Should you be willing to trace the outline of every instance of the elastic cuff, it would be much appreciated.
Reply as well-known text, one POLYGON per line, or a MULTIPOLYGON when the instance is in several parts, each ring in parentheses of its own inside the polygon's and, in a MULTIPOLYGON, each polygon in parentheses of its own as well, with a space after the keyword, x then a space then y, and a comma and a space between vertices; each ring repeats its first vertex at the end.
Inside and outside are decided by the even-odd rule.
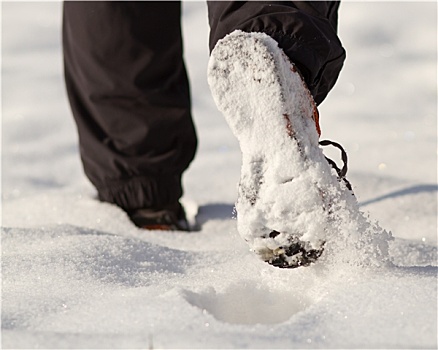
POLYGON ((160 175, 160 177, 139 177, 126 180, 121 180, 113 182, 102 188, 97 188, 100 200, 107 202, 116 204, 129 213, 134 210, 147 208, 158 209, 164 208, 178 201, 182 195, 181 175, 177 175, 160 175))

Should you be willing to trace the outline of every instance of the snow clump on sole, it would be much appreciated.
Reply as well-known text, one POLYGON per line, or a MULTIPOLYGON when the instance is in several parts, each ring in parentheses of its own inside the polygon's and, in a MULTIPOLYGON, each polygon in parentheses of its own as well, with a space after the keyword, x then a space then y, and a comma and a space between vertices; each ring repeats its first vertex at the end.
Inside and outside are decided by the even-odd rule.
POLYGON ((308 265, 317 260, 325 249, 332 258, 377 265, 386 259, 388 234, 377 226, 372 226, 359 210, 356 199, 343 183, 338 181, 336 174, 326 160, 319 146, 319 137, 313 116, 316 108, 312 98, 295 67, 272 38, 263 33, 247 33, 237 30, 218 42, 211 55, 208 68, 208 80, 215 101, 239 142, 242 153, 242 167, 236 206, 238 231, 252 249, 265 261, 275 266, 288 268, 308 265), (359 249, 364 254, 356 254, 359 249))

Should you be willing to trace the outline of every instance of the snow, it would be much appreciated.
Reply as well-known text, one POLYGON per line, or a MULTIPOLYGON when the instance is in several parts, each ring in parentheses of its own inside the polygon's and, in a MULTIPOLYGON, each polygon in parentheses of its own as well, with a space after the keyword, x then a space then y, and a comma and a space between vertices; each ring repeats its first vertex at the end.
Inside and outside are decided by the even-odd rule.
MULTIPOLYGON (((389 252, 394 266, 367 268, 346 263, 334 264, 321 263, 307 268, 283 270, 272 267, 258 259, 238 235, 233 210, 240 173, 241 156, 238 143, 211 98, 206 77, 208 57, 208 28, 205 2, 184 2, 184 29, 187 65, 191 77, 195 120, 200 138, 199 154, 184 177, 186 203, 198 205, 201 231, 190 233, 144 232, 135 228, 119 208, 96 200, 95 191, 83 175, 78 153, 77 137, 63 86, 60 26, 61 22, 61 3, 4 2, 2 10, 2 348, 384 348, 437 348, 437 229, 436 24, 436 2, 346 2, 341 5, 339 29, 348 57, 337 86, 320 108, 322 137, 340 141, 349 153, 349 175, 361 208, 395 237, 389 252)), ((338 155, 327 150, 327 156, 338 159, 338 155)))

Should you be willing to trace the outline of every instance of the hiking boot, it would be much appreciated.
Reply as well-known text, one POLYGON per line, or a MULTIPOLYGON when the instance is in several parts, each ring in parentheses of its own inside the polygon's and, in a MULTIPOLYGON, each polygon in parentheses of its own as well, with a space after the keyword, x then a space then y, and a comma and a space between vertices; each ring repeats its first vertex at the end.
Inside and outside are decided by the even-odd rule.
POLYGON ((178 203, 163 209, 139 209, 129 213, 128 214, 132 222, 138 227, 148 230, 178 231, 190 231, 190 229, 185 213, 184 209, 180 203, 178 203))
POLYGON ((242 166, 236 206, 238 232, 262 259, 272 265, 283 268, 306 266, 316 261, 322 254, 332 222, 336 220, 333 205, 340 201, 355 203, 350 184, 344 181, 346 166, 341 170, 334 171, 320 149, 318 113, 311 94, 297 69, 272 38, 263 33, 249 33, 235 31, 218 42, 211 54, 208 69, 208 80, 216 104, 225 117, 233 133, 238 139, 242 153, 242 166))

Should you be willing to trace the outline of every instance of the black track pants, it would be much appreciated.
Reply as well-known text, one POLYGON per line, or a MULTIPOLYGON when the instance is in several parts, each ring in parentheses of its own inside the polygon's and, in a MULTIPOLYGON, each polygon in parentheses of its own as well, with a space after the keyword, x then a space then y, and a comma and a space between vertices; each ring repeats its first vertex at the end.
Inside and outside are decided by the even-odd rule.
POLYGON ((108 2, 104 1, 88 2, 70 1, 64 3, 63 35, 66 85, 73 113, 78 127, 81 156, 85 172, 98 191, 100 199, 117 204, 126 210, 150 207, 160 208, 177 201, 182 194, 181 175, 194 157, 197 141, 191 117, 190 90, 182 56, 182 43, 180 25, 180 2, 108 2))
MULTIPOLYGON (((176 202, 182 195, 181 176, 194 157, 197 141, 191 115, 190 90, 182 56, 182 44, 180 24, 181 8, 180 2, 120 1, 70 1, 64 3, 63 40, 65 77, 68 95, 78 130, 81 157, 86 175, 97 189, 100 199, 116 204, 128 211, 140 208, 163 208, 176 202)), ((210 1, 208 5, 211 30, 210 49, 221 38, 236 29, 247 31, 262 31, 274 37, 300 70, 318 103, 323 100, 337 79, 345 54, 336 34, 338 2, 304 2, 282 1, 274 2, 258 1, 242 2, 210 1)))
POLYGON ((337 28, 339 1, 333 1, 209 1, 210 43, 210 50, 212 50, 216 42, 227 34, 236 29, 240 29, 246 32, 263 32, 274 38, 292 61, 299 69, 317 104, 322 102, 335 83, 345 60, 345 52, 337 35, 337 28))

